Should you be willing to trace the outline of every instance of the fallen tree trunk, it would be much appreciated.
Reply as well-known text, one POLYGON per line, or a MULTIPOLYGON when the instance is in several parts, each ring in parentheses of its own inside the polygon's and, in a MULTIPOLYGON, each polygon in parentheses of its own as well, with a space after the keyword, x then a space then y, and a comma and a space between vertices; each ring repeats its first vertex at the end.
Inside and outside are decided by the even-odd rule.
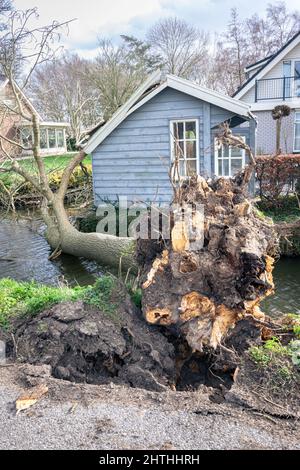
POLYGON ((118 237, 100 233, 83 233, 78 231, 70 222, 62 202, 58 199, 54 199, 52 203, 53 212, 53 216, 50 215, 48 207, 45 211, 42 211, 43 217, 47 225, 46 237, 50 245, 56 252, 60 252, 96 261, 109 267, 125 270, 136 269, 135 255, 136 242, 133 238, 118 237))
POLYGON ((185 337, 192 350, 201 352, 205 345, 216 349, 231 328, 248 315, 263 320, 264 316, 259 307, 260 302, 273 292, 274 287, 272 275, 274 259, 278 244, 277 235, 272 226, 256 216, 243 184, 243 179, 240 175, 233 179, 219 179, 208 184, 202 177, 195 177, 181 187, 179 206, 170 216, 173 221, 171 241, 161 240, 159 245, 151 246, 154 242, 139 241, 138 246, 139 259, 143 269, 143 296, 142 305, 144 317, 149 323, 163 326, 177 331, 185 337), (204 222, 203 247, 193 251, 191 241, 201 237, 201 212, 191 209, 190 203, 204 206, 204 222), (185 222, 180 215, 187 211, 192 212, 185 222))

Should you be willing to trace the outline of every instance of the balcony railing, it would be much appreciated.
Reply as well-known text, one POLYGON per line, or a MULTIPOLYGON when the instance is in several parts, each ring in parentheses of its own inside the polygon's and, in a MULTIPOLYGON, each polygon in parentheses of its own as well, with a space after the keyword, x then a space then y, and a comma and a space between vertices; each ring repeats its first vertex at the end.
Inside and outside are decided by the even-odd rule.
POLYGON ((255 101, 268 100, 284 100, 292 98, 300 98, 300 77, 282 77, 280 78, 276 78, 264 79, 256 80, 255 87, 255 101))

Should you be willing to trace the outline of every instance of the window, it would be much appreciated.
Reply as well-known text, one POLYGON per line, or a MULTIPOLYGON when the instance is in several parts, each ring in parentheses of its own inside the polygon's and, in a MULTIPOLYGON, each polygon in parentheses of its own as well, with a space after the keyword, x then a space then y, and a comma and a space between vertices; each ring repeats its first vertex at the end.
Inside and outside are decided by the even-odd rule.
POLYGON ((296 111, 295 116, 295 123, 294 140, 294 152, 300 152, 300 111, 296 111))
POLYGON ((43 128, 45 129, 41 129, 40 136, 40 145, 41 149, 47 149, 48 147, 48 142, 47 129, 43 128))
POLYGON ((29 149, 32 148, 33 144, 33 136, 32 129, 29 127, 24 127, 26 128, 22 128, 20 132, 21 134, 21 142, 24 147, 29 149))
POLYGON ((48 134, 49 148, 55 148, 57 147, 56 142, 56 134, 55 129, 48 129, 48 134))
POLYGON ((294 61, 294 89, 295 95, 296 97, 300 97, 300 61, 294 61))
POLYGON ((172 161, 174 161, 176 156, 179 160, 179 174, 183 177, 189 177, 198 172, 198 120, 187 120, 183 121, 171 121, 170 127, 171 135, 171 149, 172 161))
MULTIPOLYGON (((215 172, 217 176, 229 177, 233 176, 241 170, 245 165, 245 150, 233 147, 223 146, 224 145, 218 146, 217 143, 217 138, 215 141, 215 172)), ((243 137, 244 141, 246 139, 243 137)))
POLYGON ((60 148, 64 147, 64 131, 60 129, 56 129, 56 135, 57 143, 57 147, 60 148))
POLYGON ((284 61, 283 64, 283 76, 286 77, 285 84, 285 96, 286 98, 290 98, 291 96, 291 74, 292 76, 291 69, 291 61, 284 61))

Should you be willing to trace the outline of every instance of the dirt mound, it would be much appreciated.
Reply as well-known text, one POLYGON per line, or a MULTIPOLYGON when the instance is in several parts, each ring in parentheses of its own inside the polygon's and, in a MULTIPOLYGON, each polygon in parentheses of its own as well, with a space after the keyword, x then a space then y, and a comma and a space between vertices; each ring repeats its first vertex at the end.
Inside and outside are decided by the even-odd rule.
POLYGON ((45 311, 37 316, 18 325, 14 333, 15 343, 17 347, 17 357, 19 361, 35 364, 47 364, 51 366, 54 377, 76 382, 85 382, 93 384, 103 384, 111 382, 158 391, 164 391, 169 384, 174 383, 175 365, 174 348, 158 329, 146 325, 140 314, 127 298, 113 315, 102 312, 97 308, 80 302, 59 304, 45 311))

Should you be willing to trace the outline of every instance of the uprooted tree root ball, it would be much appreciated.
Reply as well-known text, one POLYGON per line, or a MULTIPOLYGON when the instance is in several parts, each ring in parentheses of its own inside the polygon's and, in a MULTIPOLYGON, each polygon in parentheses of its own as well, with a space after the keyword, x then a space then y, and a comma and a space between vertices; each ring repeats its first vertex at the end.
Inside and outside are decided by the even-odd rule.
POLYGON ((178 330, 194 351, 202 351, 205 345, 216 349, 225 338, 229 330, 248 315, 263 321, 264 316, 259 307, 261 301, 273 292, 274 287, 272 275, 274 260, 278 245, 277 237, 273 227, 257 216, 241 184, 241 175, 233 179, 221 179, 208 183, 202 177, 195 177, 181 187, 179 206, 170 218, 173 222, 171 241, 161 240, 156 248, 150 247, 156 242, 150 241, 140 241, 138 245, 138 258, 143 267, 143 292, 142 309, 147 322, 178 330), (203 236, 200 225, 203 215, 196 210, 199 204, 204 206, 204 246, 197 250, 191 249, 191 241, 203 236), (182 217, 183 213, 190 210, 191 203, 196 206, 185 222, 182 217), (154 258, 149 257, 149 253, 155 253, 154 258))
MULTIPOLYGON (((256 356, 265 360, 265 342, 278 335, 286 338, 286 326, 275 324, 262 313, 259 307, 261 300, 272 293, 274 288, 272 276, 273 265, 279 242, 273 227, 257 215, 244 192, 241 175, 234 179, 221 179, 208 183, 202 178, 193 178, 181 187, 179 204, 170 217, 172 239, 155 241, 140 240, 137 244, 137 260, 141 268, 142 300, 142 312, 134 305, 122 283, 115 279, 106 296, 96 289, 90 300, 60 303, 29 319, 19 320, 12 326, 13 338, 10 344, 17 360, 37 365, 49 364, 54 376, 68 381, 101 384, 112 382, 155 391, 178 390, 194 390, 204 386, 210 387, 211 399, 217 403, 227 399, 238 402, 253 381, 256 390, 261 376, 265 377, 263 397, 270 384, 268 377, 277 369, 294 395, 299 383, 298 365, 291 360, 290 346, 285 346, 283 357, 278 354, 275 366, 271 360, 263 370, 259 371, 260 364, 256 363, 256 356), (198 204, 204 205, 204 234, 200 231, 202 216, 197 210, 198 204), (199 235, 204 242, 199 249, 190 250, 199 235), (183 211, 189 211, 188 223, 182 217, 183 211)), ((291 341, 294 333, 293 324, 288 332, 291 341)))

